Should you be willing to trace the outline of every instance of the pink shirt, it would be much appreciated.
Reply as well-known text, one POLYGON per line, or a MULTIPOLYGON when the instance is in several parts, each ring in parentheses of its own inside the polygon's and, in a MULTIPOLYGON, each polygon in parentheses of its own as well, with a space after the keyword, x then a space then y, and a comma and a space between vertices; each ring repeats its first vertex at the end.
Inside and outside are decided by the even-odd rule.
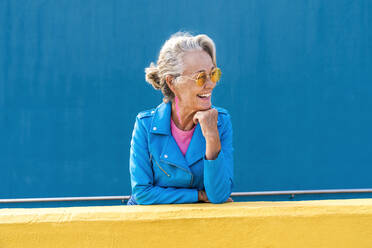
POLYGON ((185 155, 189 145, 194 131, 196 126, 195 125, 193 129, 186 131, 182 130, 177 127, 171 117, 171 128, 172 136, 173 136, 181 151, 183 155, 185 155))

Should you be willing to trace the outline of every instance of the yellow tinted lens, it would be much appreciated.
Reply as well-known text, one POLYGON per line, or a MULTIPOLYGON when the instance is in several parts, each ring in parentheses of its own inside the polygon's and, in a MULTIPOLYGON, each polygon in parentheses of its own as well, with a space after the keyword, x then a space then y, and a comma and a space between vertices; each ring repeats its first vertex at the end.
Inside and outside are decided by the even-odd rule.
POLYGON ((221 70, 218 68, 216 68, 212 70, 211 75, 211 81, 215 83, 217 83, 219 80, 221 76, 221 70))
POLYGON ((203 86, 205 84, 206 80, 206 73, 204 72, 200 72, 202 73, 199 73, 197 77, 196 82, 198 86, 203 86))

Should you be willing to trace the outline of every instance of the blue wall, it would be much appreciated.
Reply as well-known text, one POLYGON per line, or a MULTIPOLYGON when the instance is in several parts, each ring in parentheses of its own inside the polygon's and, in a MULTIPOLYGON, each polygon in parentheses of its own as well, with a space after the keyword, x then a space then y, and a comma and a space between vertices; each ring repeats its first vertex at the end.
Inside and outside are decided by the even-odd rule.
MULTIPOLYGON (((126 195, 131 194, 128 167, 130 137, 137 112, 156 106, 161 102, 162 95, 144 81, 144 68, 156 59, 162 43, 173 33, 182 30, 208 34, 215 41, 217 48, 217 61, 223 72, 222 81, 216 89, 213 101, 215 105, 224 107, 231 112, 234 129, 235 165, 235 191, 288 190, 350 188, 371 188, 372 158, 372 1, 364 0, 263 1, 259 0, 242 1, 132 1, 98 0, 84 1, 0 0, 0 198, 126 195)), ((260 197, 245 199, 283 200, 287 197, 260 197)), ((314 195, 296 199, 317 199, 336 197, 314 195)), ((360 197, 360 195, 344 195, 344 197, 360 197)))

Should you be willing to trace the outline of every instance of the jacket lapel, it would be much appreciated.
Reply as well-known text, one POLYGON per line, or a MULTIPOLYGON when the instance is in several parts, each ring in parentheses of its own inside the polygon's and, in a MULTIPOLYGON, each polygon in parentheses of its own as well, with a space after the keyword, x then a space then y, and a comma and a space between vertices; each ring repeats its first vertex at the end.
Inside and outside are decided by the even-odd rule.
POLYGON ((163 138, 165 138, 164 147, 161 152, 160 159, 163 162, 171 164, 177 167, 179 167, 189 171, 188 164, 185 158, 179 148, 171 133, 170 126, 171 110, 171 106, 170 102, 167 103, 161 103, 155 110, 154 116, 152 121, 151 126, 150 132, 157 135, 166 135, 168 136, 163 138))
POLYGON ((187 151, 185 155, 185 157, 187 161, 189 166, 193 165, 193 164, 201 159, 205 156, 206 142, 201 130, 200 124, 198 123, 195 129, 191 140, 187 151))
POLYGON ((186 160, 173 137, 170 134, 167 138, 166 145, 165 145, 161 155, 161 161, 174 165, 174 166, 182 168, 188 171, 189 171, 188 164, 186 160))

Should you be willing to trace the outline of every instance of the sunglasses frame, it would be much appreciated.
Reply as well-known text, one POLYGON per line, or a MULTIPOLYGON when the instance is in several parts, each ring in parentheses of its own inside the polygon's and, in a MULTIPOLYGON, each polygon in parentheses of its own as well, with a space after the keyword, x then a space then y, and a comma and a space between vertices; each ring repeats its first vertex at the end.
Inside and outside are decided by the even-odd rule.
POLYGON ((200 79, 202 75, 205 75, 209 77, 209 78, 212 82, 217 83, 220 79, 222 72, 221 74, 221 69, 217 67, 215 67, 208 75, 205 71, 201 72, 198 73, 196 78, 194 78, 187 76, 183 75, 179 75, 176 77, 185 77, 191 80, 194 80, 197 85, 199 86, 203 86, 206 82, 206 80, 205 79, 204 83, 200 83, 199 79, 200 79), (215 82, 212 79, 212 73, 217 70, 217 73, 219 73, 219 77, 217 81, 215 82))

